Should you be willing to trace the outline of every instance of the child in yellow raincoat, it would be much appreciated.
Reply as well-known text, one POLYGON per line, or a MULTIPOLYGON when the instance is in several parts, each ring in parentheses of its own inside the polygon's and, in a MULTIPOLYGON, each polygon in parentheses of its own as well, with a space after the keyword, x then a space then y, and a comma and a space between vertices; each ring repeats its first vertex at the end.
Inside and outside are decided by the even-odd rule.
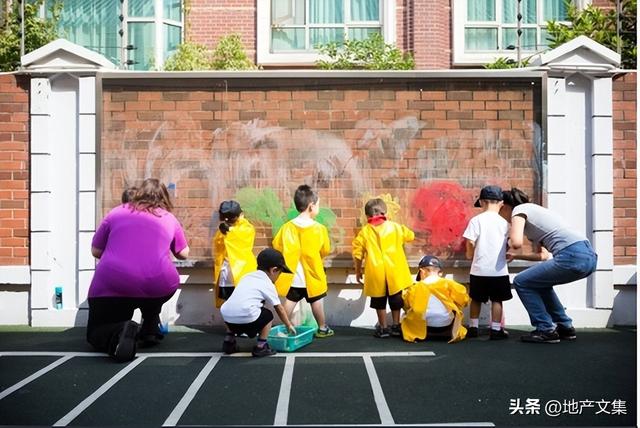
POLYGON ((400 337, 400 311, 403 305, 401 294, 402 290, 413 283, 403 245, 414 239, 414 233, 406 226, 387 220, 385 215, 387 208, 385 203, 382 199, 376 198, 368 201, 365 205, 365 213, 367 217, 368 224, 362 227, 352 244, 352 252, 356 274, 356 279, 360 284, 364 284, 364 294, 370 297, 370 307, 377 311, 378 322, 374 336, 378 338, 387 338, 391 335, 400 337), (393 323, 391 329, 387 328, 386 315, 387 300, 391 310, 393 323), (364 261, 364 283, 362 277, 362 265, 364 261))
POLYGON ((403 295, 405 315, 402 320, 402 334, 405 341, 411 342, 428 339, 437 340, 447 340, 451 343, 459 341, 465 338, 467 331, 462 324, 463 315, 461 310, 470 302, 466 287, 452 280, 442 277, 442 264, 439 259, 433 256, 424 256, 419 263, 419 270, 416 283, 403 291, 403 295))
POLYGON ((334 331, 326 324, 322 299, 327 295, 327 281, 323 261, 330 251, 330 242, 327 228, 313 219, 319 214, 319 196, 309 185, 300 185, 294 195, 294 202, 299 215, 282 226, 273 239, 273 247, 283 253, 287 266, 293 267, 293 274, 283 273, 276 282, 276 287, 280 296, 286 296, 284 307, 289 317, 297 303, 304 298, 310 304, 313 315, 319 327, 315 333, 316 337, 328 337, 333 335, 334 331))
POLYGON ((213 240, 214 266, 214 288, 216 307, 220 307, 229 297, 240 280, 245 274, 255 271, 257 266, 256 259, 253 253, 253 247, 255 236, 255 230, 252 224, 243 216, 241 207, 238 202, 231 200, 221 202, 219 213, 221 222, 213 240))

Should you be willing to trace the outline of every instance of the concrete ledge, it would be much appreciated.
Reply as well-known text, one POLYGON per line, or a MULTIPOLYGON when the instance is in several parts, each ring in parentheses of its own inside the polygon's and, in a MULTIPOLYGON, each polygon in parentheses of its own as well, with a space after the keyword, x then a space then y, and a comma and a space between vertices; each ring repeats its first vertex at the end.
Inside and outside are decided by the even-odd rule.
POLYGON ((637 265, 618 265, 613 267, 613 285, 637 285, 637 265))
POLYGON ((30 267, 29 265, 19 265, 15 266, 0 266, 0 284, 13 284, 30 285, 31 282, 30 267))
POLYGON ((63 327, 86 326, 88 315, 88 310, 80 309, 64 309, 60 310, 54 309, 39 309, 32 311, 31 325, 34 327, 63 327))

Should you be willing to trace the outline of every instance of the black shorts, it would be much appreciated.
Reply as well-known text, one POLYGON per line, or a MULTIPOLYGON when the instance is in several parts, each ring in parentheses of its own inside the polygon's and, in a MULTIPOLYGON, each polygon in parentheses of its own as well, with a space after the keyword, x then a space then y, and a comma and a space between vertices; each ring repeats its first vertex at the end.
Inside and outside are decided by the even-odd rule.
POLYGON ((393 295, 388 295, 388 288, 387 291, 387 295, 380 297, 370 297, 370 307, 377 310, 382 310, 386 309, 387 301, 388 301, 390 309, 393 311, 402 309, 403 305, 402 295, 401 291, 393 295))
POLYGON ((264 327, 266 325, 274 319, 273 315, 271 311, 263 307, 259 316, 256 320, 250 323, 246 324, 237 324, 225 322, 230 331, 237 335, 246 334, 250 338, 257 336, 264 327))
POLYGON ((236 287, 222 287, 218 286, 218 298, 225 300, 228 300, 229 298, 232 294, 235 288, 236 287))
POLYGON ((478 276, 470 275, 470 290, 469 294, 472 300, 485 303, 489 300, 493 302, 500 302, 512 299, 511 286, 508 275, 496 277, 478 276))
POLYGON ((295 302, 297 302, 305 298, 308 303, 312 303, 326 297, 327 293, 323 293, 320 295, 312 297, 313 298, 308 297, 307 290, 306 288, 290 287, 285 299, 295 302))

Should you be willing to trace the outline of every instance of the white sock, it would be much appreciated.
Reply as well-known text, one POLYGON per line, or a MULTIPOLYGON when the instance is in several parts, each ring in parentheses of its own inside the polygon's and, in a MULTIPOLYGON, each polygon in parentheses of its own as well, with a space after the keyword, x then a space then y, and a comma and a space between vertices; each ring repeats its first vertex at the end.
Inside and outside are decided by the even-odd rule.
POLYGON ((469 323, 469 327, 473 327, 478 328, 479 324, 479 319, 477 318, 470 318, 469 323))
POLYGON ((496 322, 492 321, 491 324, 491 329, 494 330, 498 331, 501 330, 502 327, 501 322, 496 322))

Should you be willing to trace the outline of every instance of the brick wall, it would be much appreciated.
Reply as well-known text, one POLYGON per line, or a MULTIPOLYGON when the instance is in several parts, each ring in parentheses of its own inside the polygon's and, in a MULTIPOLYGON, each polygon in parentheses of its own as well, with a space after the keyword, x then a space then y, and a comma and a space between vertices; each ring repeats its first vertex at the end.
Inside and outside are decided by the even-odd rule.
POLYGON ((220 38, 226 35, 235 33, 240 35, 248 56, 255 61, 256 53, 256 0, 190 0, 188 14, 185 21, 187 22, 185 35, 187 40, 204 44, 211 48, 215 47, 220 38))
POLYGON ((637 106, 637 72, 632 72, 619 76, 613 81, 613 148, 614 170, 614 260, 615 264, 635 264, 637 251, 637 124, 636 110, 637 106))
POLYGON ((460 236, 469 218, 476 212, 472 206, 481 186, 490 183, 521 188, 539 200, 536 131, 534 89, 530 81, 495 82, 481 81, 470 83, 442 79, 425 81, 303 80, 213 81, 188 82, 194 88, 184 91, 185 81, 163 81, 164 89, 130 90, 105 80, 104 116, 101 146, 102 196, 104 212, 118 203, 122 189, 152 175, 174 186, 176 214, 186 228, 194 258, 210 258, 210 236, 217 225, 216 210, 222 199, 237 198, 257 228, 256 247, 266 246, 292 206, 292 194, 298 184, 307 183, 319 189, 323 221, 329 225, 334 247, 332 257, 350 258, 350 243, 362 223, 362 206, 367 199, 381 195, 387 198, 391 216, 417 231, 417 239, 408 251, 412 257, 428 251, 452 258, 461 258, 460 236))
MULTIPOLYGON (((407 0, 403 2, 413 11, 413 29, 409 33, 413 40, 413 50, 416 63, 416 69, 446 69, 451 68, 452 41, 451 34, 451 17, 452 11, 450 3, 439 0, 431 0, 423 1, 407 0)), ((397 39, 399 46, 401 39, 397 39)), ((398 1, 399 5, 404 1, 398 1)), ((398 21, 399 25, 403 21, 398 21)))
POLYGON ((28 79, 10 74, 0 75, 0 265, 29 265, 29 241, 28 237, 29 225, 29 157, 28 134, 29 136, 28 79))

